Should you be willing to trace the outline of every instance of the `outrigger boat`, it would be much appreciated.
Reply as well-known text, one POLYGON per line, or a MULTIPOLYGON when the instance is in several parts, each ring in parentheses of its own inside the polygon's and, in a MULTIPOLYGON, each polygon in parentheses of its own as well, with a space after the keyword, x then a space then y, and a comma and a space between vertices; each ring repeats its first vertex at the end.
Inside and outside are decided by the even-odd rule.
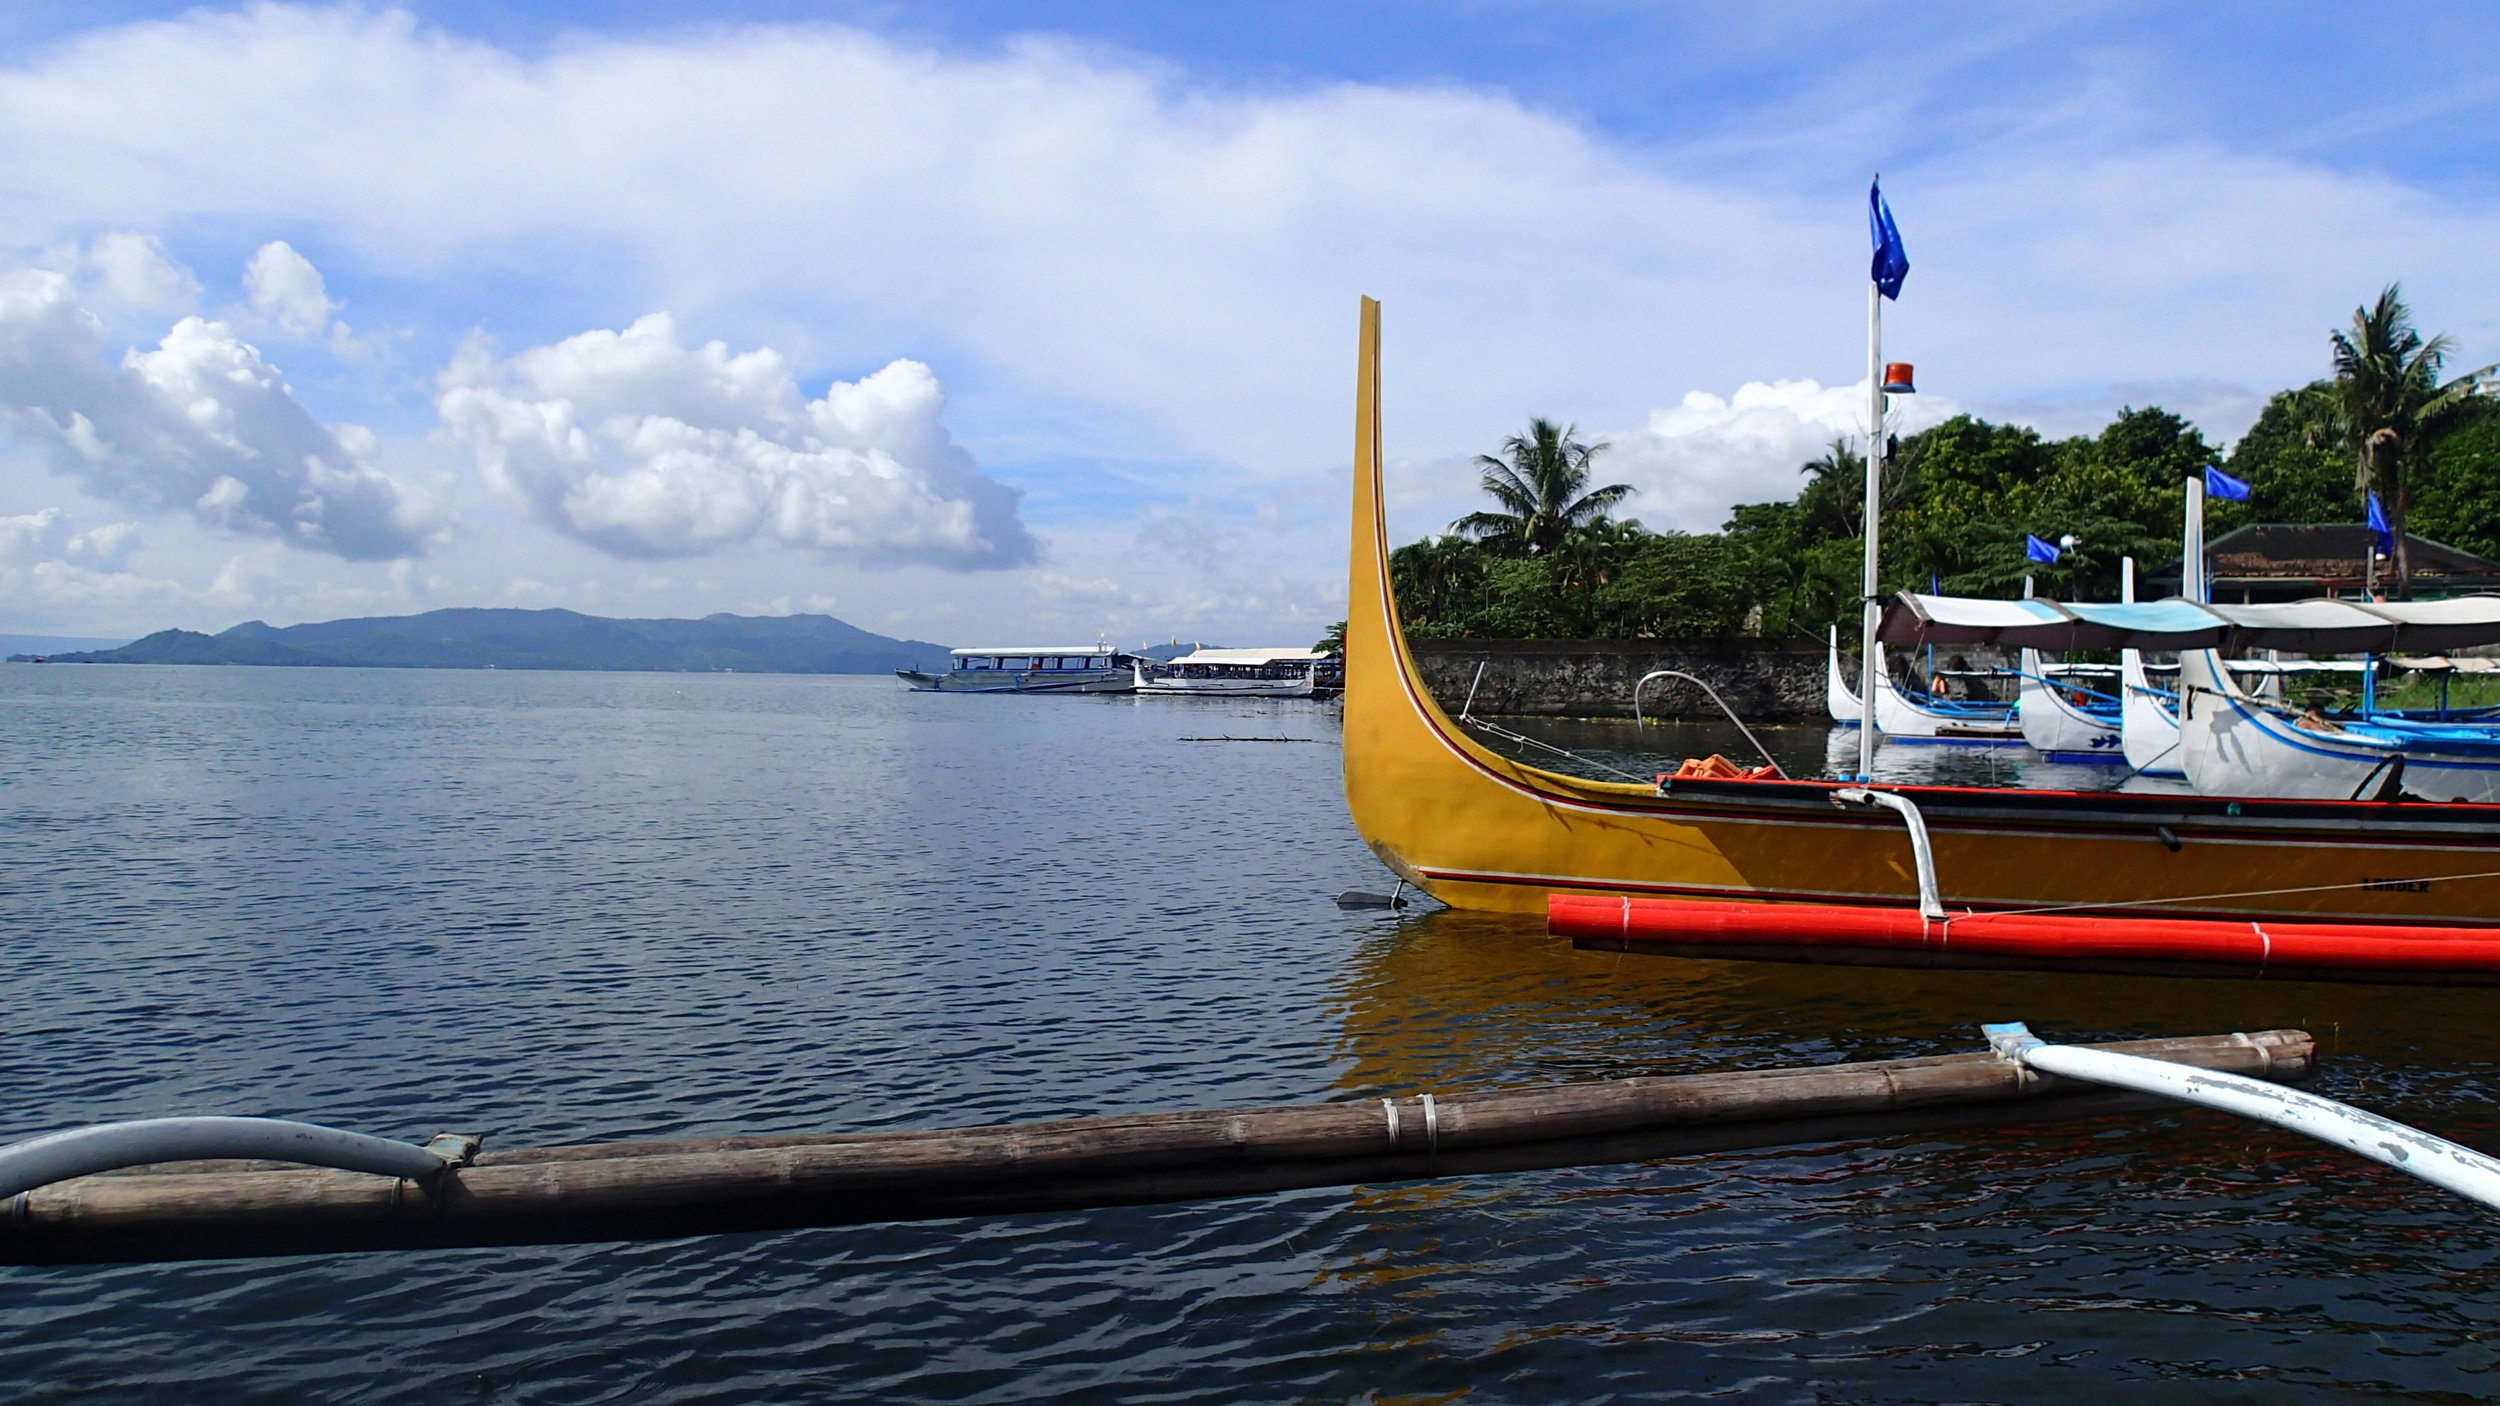
POLYGON ((2049 678, 2037 650, 2025 649, 2019 655, 2019 692, 2018 715, 2023 741, 2043 756, 2062 760, 2123 761, 2120 712, 2114 700, 2105 706, 2081 693, 2071 699, 2060 681, 2049 678))
POLYGON ((2180 759, 2189 780, 2201 793, 2353 799, 2372 792, 2465 802, 2500 802, 2500 729, 2486 723, 2427 721, 2399 714, 2366 713, 2352 719, 2328 719, 2319 713, 2304 714, 2244 691, 2212 651, 2191 651, 2181 656, 2180 759))
MULTIPOLYGON (((2025 740, 2012 705, 1975 703, 1913 696, 1900 687, 1883 667, 1879 645, 1877 675, 1881 679, 1875 709, 1878 731, 1887 737, 1910 741, 2011 745, 2025 740)), ((1827 672, 1827 709, 1834 721, 1845 726, 1860 726, 1864 709, 1843 668, 1837 641, 1837 627, 1833 627, 1829 638, 1827 672)))
MULTIPOLYGON (((2500 982, 2500 806, 2389 798, 2327 800, 1867 785, 1786 778, 1619 783, 1564 775, 1518 762, 1476 741, 1433 700, 1407 650, 1391 585, 1382 480, 1378 303, 1364 299, 1360 324, 1344 709, 1344 786, 1353 824, 1381 861, 1406 882, 1455 907, 1547 914, 1551 928, 1596 946, 1786 960, 2320 977, 2333 979, 2500 982)), ((2188 606, 2200 634, 2100 631, 2011 641, 2043 648, 2208 648, 2225 642, 2207 607, 2188 606)), ((1899 645, 1922 642, 1915 613, 1896 604, 1884 636, 1899 645)), ((2181 601, 2141 606, 2068 606, 2061 613, 2130 610, 2159 625, 2181 601)), ((2036 602, 1975 602, 2001 610, 2036 602)))
POLYGON ((2121 730, 2124 761, 2139 775, 2184 779, 2185 774, 2179 751, 2180 736, 2176 692, 2154 687, 2139 650, 2122 650, 2121 671, 2121 730))

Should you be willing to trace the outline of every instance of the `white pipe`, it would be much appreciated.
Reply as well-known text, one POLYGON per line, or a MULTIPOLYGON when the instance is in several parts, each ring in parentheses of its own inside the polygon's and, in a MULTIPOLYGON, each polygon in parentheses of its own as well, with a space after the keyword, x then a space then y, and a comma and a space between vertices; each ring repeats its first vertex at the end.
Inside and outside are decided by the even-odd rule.
POLYGON ((2136 1056, 2042 1042, 2019 1023, 1985 1025, 1982 1030, 1999 1054, 2050 1074, 2180 1100, 2273 1124, 2340 1146, 2491 1207, 2500 1208, 2500 1160, 2377 1115, 2323 1097, 2255 1079, 2136 1056))
POLYGON ((1930 841, 1923 817, 1915 803, 1897 794, 1860 788, 1840 788, 1831 793, 1835 804, 1864 804, 1889 808, 1902 815, 1910 832, 1922 917, 1933 922, 1945 922, 1949 918, 1941 903, 1930 841))
POLYGON ((2121 558, 2122 575, 2121 588, 2121 603, 2134 603, 2136 599, 2135 570, 2135 562, 2130 554, 2121 558))
POLYGON ((1876 692, 1882 681, 1877 639, 1880 622, 1879 569, 1880 482, 1884 458, 1884 396, 1882 386, 1880 317, 1881 287, 1870 278, 1868 313, 1869 446, 1866 454, 1863 517, 1862 639, 1861 654, 1861 715, 1858 780, 1870 780, 1877 737, 1876 692))
POLYGON ((125 1167, 163 1162, 216 1159, 272 1160, 411 1178, 434 1176, 450 1164, 444 1157, 424 1147, 292 1121, 244 1117, 177 1117, 105 1124, 43 1135, 0 1147, 0 1200, 64 1179, 125 1167))

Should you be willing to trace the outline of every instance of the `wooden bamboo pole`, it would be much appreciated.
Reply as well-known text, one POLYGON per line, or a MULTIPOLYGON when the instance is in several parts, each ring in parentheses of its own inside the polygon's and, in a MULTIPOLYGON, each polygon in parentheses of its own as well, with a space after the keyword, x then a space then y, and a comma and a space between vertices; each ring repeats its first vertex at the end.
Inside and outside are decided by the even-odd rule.
MULTIPOLYGON (((1313 1187, 1628 1161, 2076 1116, 2147 1106, 2147 1100, 2037 1074, 1987 1052, 1816 1067, 1635 1079, 1453 1096, 1099 1117, 918 1132, 714 1138, 494 1151, 427 1183, 366 1174, 213 1162, 144 1168, 59 1182, 12 1198, 0 1223, 0 1264, 45 1264, 158 1261, 355 1251, 646 1239, 1193 1200, 1313 1187)), ((2285 1082, 2307 1076, 2315 1044, 2304 1031, 2281 1031, 2121 1043, 2098 1047, 2285 1082)))

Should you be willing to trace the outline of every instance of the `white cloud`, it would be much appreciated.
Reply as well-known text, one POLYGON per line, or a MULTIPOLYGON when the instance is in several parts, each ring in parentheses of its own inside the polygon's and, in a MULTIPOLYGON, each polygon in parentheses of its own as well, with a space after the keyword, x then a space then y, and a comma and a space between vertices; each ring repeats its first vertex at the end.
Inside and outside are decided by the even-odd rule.
POLYGON ((145 508, 186 510, 203 523, 359 561, 419 554, 440 527, 434 505, 376 467, 377 441, 359 426, 324 426, 296 400, 278 372, 222 323, 186 316, 152 350, 131 349, 116 367, 103 359, 107 340, 103 324, 77 302, 68 279, 54 272, 26 271, 0 279, 0 422, 45 451, 52 466, 103 498, 145 508))
MULTIPOLYGON (((1388 302, 1385 426, 1400 525, 1434 529, 1475 504, 1465 460, 1541 414, 1614 434, 1609 473, 1641 486, 1635 511, 1659 526, 1711 527, 1730 503, 1782 496, 1837 426, 1812 403, 1749 404, 1747 390, 1811 378, 1842 405, 1863 365, 1864 159, 1879 150, 1915 267, 1886 339, 1937 400, 2063 432, 2093 429, 2120 404, 2158 401, 2227 439, 2270 391, 2323 370, 2326 332, 2393 275, 2473 362, 2500 352, 2500 199, 2476 182, 2410 183, 2405 162, 2346 166, 2195 132, 2165 91, 2113 61, 2082 89, 2010 65, 1979 100, 1950 89, 1990 56, 1884 66, 1880 84, 1814 60, 1794 101, 1738 104, 1682 137, 1627 143, 1486 87, 1338 83, 1206 86, 1175 69, 1050 42, 936 53, 827 25, 574 35, 526 54, 426 28, 405 12, 263 5, 90 31, 0 71, 0 246, 50 250, 98 230, 286 232, 323 252, 323 285, 384 326, 492 328, 522 346, 661 306, 805 368, 868 367, 905 353, 936 364, 957 396, 946 423, 996 472, 1033 488, 1022 513, 1047 527, 1071 577, 1120 587, 1083 603, 1026 575, 856 574, 841 557, 893 548, 885 527, 843 538, 805 511, 829 479, 776 465, 794 421, 738 412, 710 421, 619 389, 614 410, 656 437, 611 440, 603 414, 576 405, 566 440, 528 417, 566 399, 504 362, 482 373, 470 450, 492 456, 530 518, 620 554, 717 553, 665 588, 483 506, 464 525, 465 589, 488 596, 519 574, 635 609, 688 611, 834 589, 861 618, 980 621, 965 634, 1191 617, 1222 633, 1298 618, 1340 589, 1354 299, 1367 291, 1388 302), (1176 551, 1132 550, 1142 504, 1261 540, 1260 571, 1176 551), (1271 529, 1242 505, 1298 495, 1315 505, 1271 529), (768 484, 805 489, 788 528, 768 484), (1697 386, 1727 397, 1723 408, 1676 401, 1697 386), (1118 464, 1078 483, 1077 459, 1118 464)), ((184 298, 187 276, 132 234, 121 274, 60 261, 84 297, 184 298)), ((221 469, 160 497, 209 518, 252 508, 252 475, 221 469)), ((917 511, 873 518, 943 542, 946 516, 917 511)))
POLYGON ((964 569, 1016 566, 1036 559, 1037 546, 1016 515, 1017 492, 983 476, 939 421, 945 400, 935 376, 922 363, 900 360, 855 383, 834 382, 822 398, 808 401, 781 355, 767 348, 733 355, 718 341, 691 350, 681 344, 671 316, 645 315, 622 332, 595 330, 500 361, 473 343, 444 375, 437 408, 447 433, 473 453, 489 486, 543 523, 619 557, 652 558, 704 555, 764 538, 786 546, 875 563, 913 561, 964 569))
POLYGON ((81 272, 87 275, 95 294, 102 302, 135 311, 162 312, 186 309, 198 298, 200 287, 191 272, 167 258, 155 237, 124 231, 98 235, 78 261, 81 272))
MULTIPOLYGON (((1653 411, 1642 430, 1608 436, 1613 450, 1596 461, 1598 479, 1631 483, 1637 491, 1625 510, 1651 526, 1716 531, 1731 503, 1778 501, 1793 497, 1800 487, 1799 468, 1842 438, 1864 453, 1868 383, 1826 387, 1810 379, 1745 383, 1728 398, 1704 391, 1689 392, 1677 406, 1653 411)), ((1957 413, 1959 408, 1941 396, 1894 396, 1886 419, 1890 433, 1903 434, 1937 424, 1957 413)))
POLYGON ((322 275, 313 264, 284 241, 272 241, 258 249, 245 268, 241 282, 253 309, 277 328, 298 338, 320 333, 327 327, 336 306, 328 295, 322 275))

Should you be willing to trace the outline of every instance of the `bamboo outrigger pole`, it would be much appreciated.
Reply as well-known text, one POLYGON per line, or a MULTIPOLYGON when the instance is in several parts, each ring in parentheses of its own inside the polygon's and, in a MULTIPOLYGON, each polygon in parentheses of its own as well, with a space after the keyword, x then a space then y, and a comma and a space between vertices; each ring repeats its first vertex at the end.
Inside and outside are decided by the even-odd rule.
MULTIPOLYGON (((1370 1098, 1318 1105, 1160 1113, 902 1133, 744 1137, 491 1151, 425 1178, 207 1162, 89 1175, 36 1188, 0 1202, 0 1264, 143 1262, 383 1250, 635 1240, 1187 1201, 1308 1188, 1618 1162, 2092 1115, 2148 1105, 2147 1100, 2032 1071, 1992 1052, 1813 1067, 1623 1080, 1439 1097, 1370 1098)), ((2092 1046, 2279 1082, 2303 1079, 2314 1067, 2314 1041, 2298 1030, 2092 1046)))

